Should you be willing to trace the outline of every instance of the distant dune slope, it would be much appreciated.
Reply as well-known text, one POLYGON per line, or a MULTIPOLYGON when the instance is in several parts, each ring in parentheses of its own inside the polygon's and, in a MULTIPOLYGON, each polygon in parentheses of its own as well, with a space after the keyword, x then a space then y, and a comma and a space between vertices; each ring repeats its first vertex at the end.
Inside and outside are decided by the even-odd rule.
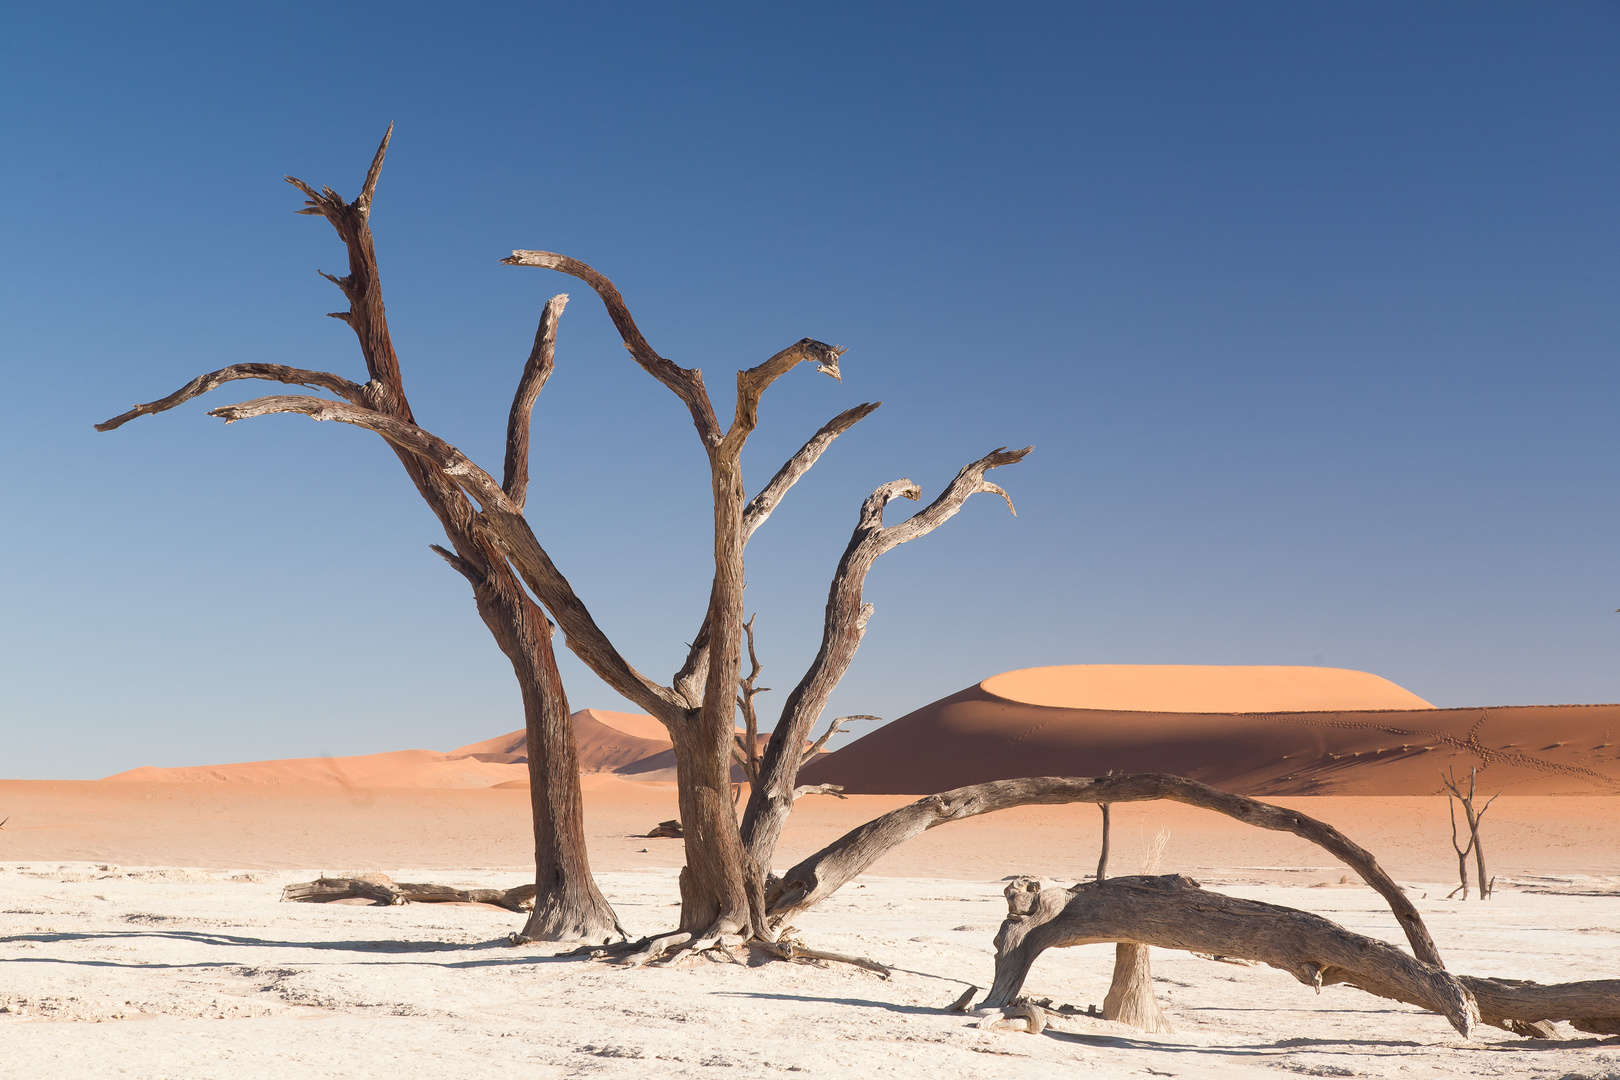
POLYGON ((1038 775, 1100 775, 1109 772, 1170 772, 1248 795, 1429 795, 1441 791, 1440 772, 1450 766, 1463 774, 1477 764, 1485 790, 1527 795, 1620 794, 1620 704, 1436 709, 1392 683, 1364 673, 1310 668, 1198 668, 1075 666, 1005 673, 913 712, 813 763, 800 775, 803 783, 841 783, 849 793, 922 795, 989 780, 1038 775), (1227 708, 1177 709, 1191 701, 1209 701, 1227 708))
MULTIPOLYGON (((110 776, 105 780, 191 783, 232 782, 287 784, 331 784, 365 788, 404 787, 520 787, 528 785, 526 732, 522 729, 445 752, 418 749, 348 757, 290 759, 218 765, 163 768, 147 766, 110 776)), ((610 774, 641 782, 674 781, 673 747, 662 724, 650 716, 585 708, 572 715, 581 774, 610 774)))

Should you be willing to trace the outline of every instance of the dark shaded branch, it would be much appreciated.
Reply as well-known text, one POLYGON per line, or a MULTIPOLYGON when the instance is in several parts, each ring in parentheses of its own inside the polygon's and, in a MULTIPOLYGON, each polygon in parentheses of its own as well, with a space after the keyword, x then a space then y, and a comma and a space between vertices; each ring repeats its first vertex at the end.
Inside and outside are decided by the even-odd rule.
POLYGON ((873 563, 882 553, 931 531, 955 515, 972 495, 982 492, 999 494, 1013 507, 1005 491, 984 478, 989 469, 1020 462, 1033 448, 1013 451, 1002 448, 964 467, 933 502, 904 522, 886 527, 883 521, 885 506, 895 498, 920 499, 920 489, 908 479, 884 484, 865 500, 855 529, 830 583, 822 640, 816 657, 785 703, 761 763, 761 782, 751 793, 743 824, 744 838, 751 856, 762 866, 769 866, 780 831, 790 811, 805 741, 857 652, 873 607, 863 601, 864 581, 873 563))
POLYGON ((127 412, 94 426, 96 431, 111 431, 137 417, 167 411, 232 381, 244 379, 256 379, 327 390, 357 405, 366 406, 365 390, 362 386, 335 374, 274 364, 247 363, 234 365, 199 376, 172 394, 159 400, 135 406, 127 412))
POLYGON ((766 485, 744 508, 744 541, 750 538, 753 532, 768 519, 787 491, 802 478, 837 437, 881 406, 881 401, 858 405, 840 413, 821 428, 784 464, 766 485))
POLYGON ((686 711, 673 692, 642 675, 624 660, 544 551, 521 513, 511 503, 501 486, 456 448, 414 424, 367 409, 325 399, 290 395, 258 399, 213 410, 209 413, 230 422, 277 413, 298 413, 316 420, 348 423, 377 433, 393 445, 423 460, 436 472, 462 487, 483 508, 478 523, 488 532, 563 631, 567 646, 612 688, 667 724, 678 723, 686 711))
POLYGON ((537 399, 554 368, 555 347, 558 321, 569 298, 567 294, 559 294, 548 301, 543 310, 529 357, 519 381, 509 415, 503 489, 519 512, 524 508, 529 477, 532 412, 537 399))
POLYGON ((559 271, 575 277, 589 285, 602 300, 612 321, 636 363, 670 389, 686 404, 705 447, 711 452, 720 444, 723 434, 704 386, 700 370, 681 367, 658 354, 645 339, 618 290, 609 279, 588 265, 570 257, 550 252, 517 250, 500 262, 505 265, 536 267, 559 271))
POLYGON ((1350 868, 1386 900, 1420 961, 1443 968, 1443 961, 1416 908, 1371 855, 1333 827, 1305 814, 1220 790, 1183 777, 1164 774, 1131 774, 1093 778, 1027 778, 967 786, 927 797, 869 822, 815 853, 786 873, 768 898, 770 918, 778 922, 817 903, 860 874, 894 847, 939 825, 1018 806, 1076 803, 1124 803, 1166 799, 1218 812, 1255 827, 1294 834, 1323 848, 1350 868))

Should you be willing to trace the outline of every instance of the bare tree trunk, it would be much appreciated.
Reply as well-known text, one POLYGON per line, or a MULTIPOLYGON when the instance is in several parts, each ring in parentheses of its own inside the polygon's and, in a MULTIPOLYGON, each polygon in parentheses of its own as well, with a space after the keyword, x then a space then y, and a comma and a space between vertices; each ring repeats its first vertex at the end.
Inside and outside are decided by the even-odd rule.
POLYGON ((1099 858, 1095 878, 1100 881, 1107 877, 1107 870, 1110 848, 1110 803, 1099 803, 1102 821, 1102 831, 1099 858))
MULTIPOLYGON (((486 536, 460 482, 404 442, 388 440, 414 486, 439 521, 454 551, 433 547, 472 585, 481 617, 512 664, 524 701, 532 783, 538 899, 525 935, 542 939, 599 941, 618 932, 618 922, 590 876, 584 842, 576 756, 566 700, 561 691, 545 616, 527 599, 505 556, 486 536)), ((288 178, 308 199, 302 214, 322 216, 334 227, 347 248, 349 272, 345 277, 326 276, 341 289, 351 306, 333 316, 348 324, 357 336, 370 378, 362 385, 332 374, 267 364, 240 364, 199 377, 167 398, 140 406, 95 427, 110 431, 138 416, 166 411, 230 381, 252 378, 320 388, 344 398, 343 402, 297 397, 271 398, 211 412, 232 419, 269 411, 305 411, 314 416, 327 407, 342 410, 347 419, 376 431, 417 431, 387 324, 368 213, 392 130, 390 126, 354 202, 346 202, 329 188, 319 192, 301 181, 288 178)), ((527 488, 530 414, 552 367, 556 327, 566 296, 548 302, 509 415, 504 495, 520 512, 527 488)))
MULTIPOLYGON (((1466 857, 1468 850, 1472 850, 1475 857, 1479 887, 1479 900, 1489 899, 1492 891, 1492 879, 1488 878, 1479 830, 1482 817, 1497 796, 1493 796, 1484 806, 1476 811, 1474 804, 1476 794, 1477 768, 1470 770, 1468 794, 1463 796, 1453 774, 1441 776, 1452 795, 1463 807, 1470 834, 1470 842, 1467 848, 1458 849, 1460 874, 1463 880, 1463 900, 1467 899, 1466 857)), ((1457 846, 1455 820, 1453 815, 1453 846, 1457 846)), ((1448 798, 1448 809, 1452 806, 1448 798)))
POLYGON ((1032 448, 1013 451, 1001 448, 963 468, 934 501, 909 519, 892 526, 884 525, 884 509, 895 499, 919 500, 921 490, 909 480, 896 480, 877 489, 863 503, 858 521, 829 587, 821 646, 811 665, 787 699, 760 764, 760 779, 752 789, 743 824, 744 839, 761 875, 769 871, 779 837, 791 811, 799 770, 810 757, 803 750, 831 695, 853 660, 875 608, 864 600, 864 581, 877 558, 895 547, 927 534, 954 516, 974 493, 999 494, 1012 510, 1012 500, 1002 488, 984 478, 988 470, 1020 462, 1032 448))
POLYGON ((1175 1030, 1163 1013, 1154 995, 1148 945, 1132 942, 1116 943, 1116 955, 1111 984, 1103 1005, 1103 1018, 1127 1024, 1148 1032, 1169 1033, 1175 1030))
POLYGON ((1459 887, 1447 894, 1447 900, 1461 891, 1464 902, 1468 899, 1469 887, 1468 864, 1468 856, 1473 846, 1473 839, 1466 847, 1460 844, 1457 829, 1455 806, 1448 797, 1448 810, 1451 826, 1451 841, 1458 859, 1459 887))
POLYGON ((601 942, 625 936, 613 910, 597 888, 588 863, 578 761, 569 706, 551 647, 543 643, 551 631, 542 611, 522 593, 498 593, 490 587, 478 593, 480 612, 512 662, 522 690, 536 866, 536 903, 520 935, 527 940, 601 942))

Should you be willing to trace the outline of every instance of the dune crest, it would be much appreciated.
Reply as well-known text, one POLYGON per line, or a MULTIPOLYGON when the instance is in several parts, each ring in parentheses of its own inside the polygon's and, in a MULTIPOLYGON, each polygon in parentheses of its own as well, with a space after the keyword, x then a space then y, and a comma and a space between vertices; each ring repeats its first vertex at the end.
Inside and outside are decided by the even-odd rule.
POLYGON ((978 684, 986 693, 1015 702, 1049 707, 1154 712, 1225 713, 1433 708, 1430 703, 1398 685, 1373 674, 1349 669, 1295 666, 1115 665, 1066 665, 1019 669, 994 676, 978 684))

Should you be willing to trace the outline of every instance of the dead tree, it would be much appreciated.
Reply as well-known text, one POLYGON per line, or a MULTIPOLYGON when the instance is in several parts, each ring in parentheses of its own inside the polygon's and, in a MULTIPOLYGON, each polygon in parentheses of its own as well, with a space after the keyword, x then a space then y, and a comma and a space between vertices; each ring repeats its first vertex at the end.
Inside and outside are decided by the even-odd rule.
POLYGON ((1455 805, 1448 796, 1448 809, 1451 827, 1451 841, 1458 859, 1459 887, 1447 894, 1447 900, 1461 892, 1463 901, 1467 901, 1470 886, 1468 871, 1468 856, 1472 852, 1474 842, 1472 837, 1467 845, 1461 844, 1458 836, 1455 805))
POLYGON ((1452 798, 1462 805, 1469 829, 1470 839, 1468 847, 1458 849, 1460 875, 1462 879, 1463 900, 1467 899, 1466 855, 1470 848, 1473 852, 1477 868, 1479 900, 1489 899, 1493 890, 1493 880, 1488 878, 1479 830, 1480 822, 1484 814, 1499 795, 1494 796, 1476 811, 1474 804, 1476 792, 1477 767, 1470 771, 1467 795, 1462 794, 1453 774, 1442 775, 1442 779, 1449 790, 1448 808, 1453 814, 1453 846, 1457 847, 1455 820, 1452 798))
MULTIPOLYGON (((657 353, 644 337, 615 285, 595 269, 566 255, 517 250, 504 264, 557 270, 583 281, 598 295, 635 362, 674 393, 689 413, 708 462, 712 490, 714 566, 709 601, 682 666, 665 685, 637 670, 621 655, 548 555, 523 515, 529 412, 552 363, 544 322, 513 406, 505 482, 498 482, 454 447, 419 426, 405 399, 383 312, 367 215, 383 155, 380 149, 356 202, 295 182, 310 200, 304 212, 328 217, 349 247, 350 274, 334 280, 351 300, 350 311, 339 314, 359 337, 372 379, 362 387, 334 375, 270 365, 239 365, 202 377, 160 402, 140 406, 100 427, 104 430, 146 413, 163 411, 232 379, 261 378, 323 390, 335 396, 277 395, 210 410, 226 423, 281 412, 352 424, 386 438, 441 520, 452 543, 451 564, 469 577, 482 604, 486 593, 510 599, 491 628, 506 649, 514 611, 527 619, 514 665, 547 659, 545 618, 505 574, 508 562, 564 634, 566 645, 610 687, 664 724, 673 742, 686 861, 680 880, 681 916, 676 932, 647 943, 641 954, 649 957, 685 942, 700 948, 731 935, 771 937, 763 906, 775 845, 794 801, 812 730, 854 656, 874 609, 862 599, 865 577, 878 556, 945 523, 976 493, 1008 494, 984 477, 989 470, 1018 462, 1030 451, 999 449, 963 468, 935 500, 903 523, 885 524, 884 509, 896 498, 920 500, 921 490, 908 479, 885 484, 867 498, 831 584, 818 655, 787 699, 757 768, 757 777, 740 826, 731 801, 734 719, 742 677, 744 551, 750 537, 836 438, 879 406, 869 402, 844 411, 818 430, 750 500, 743 487, 741 458, 767 388, 803 362, 838 380, 841 349, 805 337, 757 366, 738 372, 734 419, 722 426, 698 370, 682 367, 657 353)), ((578 791, 571 754, 538 738, 566 718, 560 684, 552 680, 536 702, 530 748, 537 821, 578 821, 578 791)), ((584 848, 570 836, 558 847, 583 871, 584 848)), ((602 902, 588 937, 616 924, 602 902)), ((548 306, 553 324, 563 301, 548 306)))
MULTIPOLYGON (((569 708, 551 646, 551 627, 540 607, 531 600, 456 479, 397 442, 392 446, 414 487, 438 519, 451 546, 431 546, 471 585, 479 615, 514 668, 524 707, 535 843, 537 897, 523 935, 542 940, 601 942, 622 934, 616 916, 593 882, 586 853, 576 751, 569 708)), ((322 274, 339 287, 350 304, 346 311, 331 313, 354 330, 367 368, 368 381, 361 385, 335 374, 272 364, 236 364, 198 377, 168 397, 142 405, 95 427, 108 432, 139 416, 164 412, 236 379, 258 379, 323 390, 342 400, 303 399, 338 406, 381 425, 414 428, 415 418, 405 392, 400 365, 388 328, 368 215, 391 133, 390 125, 355 200, 349 203, 329 187, 318 192, 297 178, 287 178, 308 200, 298 213, 323 217, 333 226, 346 246, 349 271, 344 277, 322 274)), ((546 304, 508 416, 503 494, 520 513, 528 486, 531 413, 553 367, 557 324, 568 297, 559 294, 546 304)))
POLYGON ((1284 970, 1318 991, 1324 986, 1342 982, 1378 996, 1411 1004, 1443 1015, 1466 1037, 1480 1021, 1521 1035, 1545 1038, 1553 1035, 1552 1021, 1567 1020, 1578 1030, 1601 1034, 1620 1032, 1620 980, 1597 980, 1551 985, 1459 975, 1304 911, 1207 892, 1185 876, 1170 875, 1162 877, 1131 877, 1078 884, 1069 889, 1043 889, 1037 879, 1019 878, 1006 888, 1010 914, 998 933, 995 981, 980 1009, 1005 1010, 1014 1005, 1033 962, 1047 948, 1125 940, 1202 954, 1256 961, 1284 970))

